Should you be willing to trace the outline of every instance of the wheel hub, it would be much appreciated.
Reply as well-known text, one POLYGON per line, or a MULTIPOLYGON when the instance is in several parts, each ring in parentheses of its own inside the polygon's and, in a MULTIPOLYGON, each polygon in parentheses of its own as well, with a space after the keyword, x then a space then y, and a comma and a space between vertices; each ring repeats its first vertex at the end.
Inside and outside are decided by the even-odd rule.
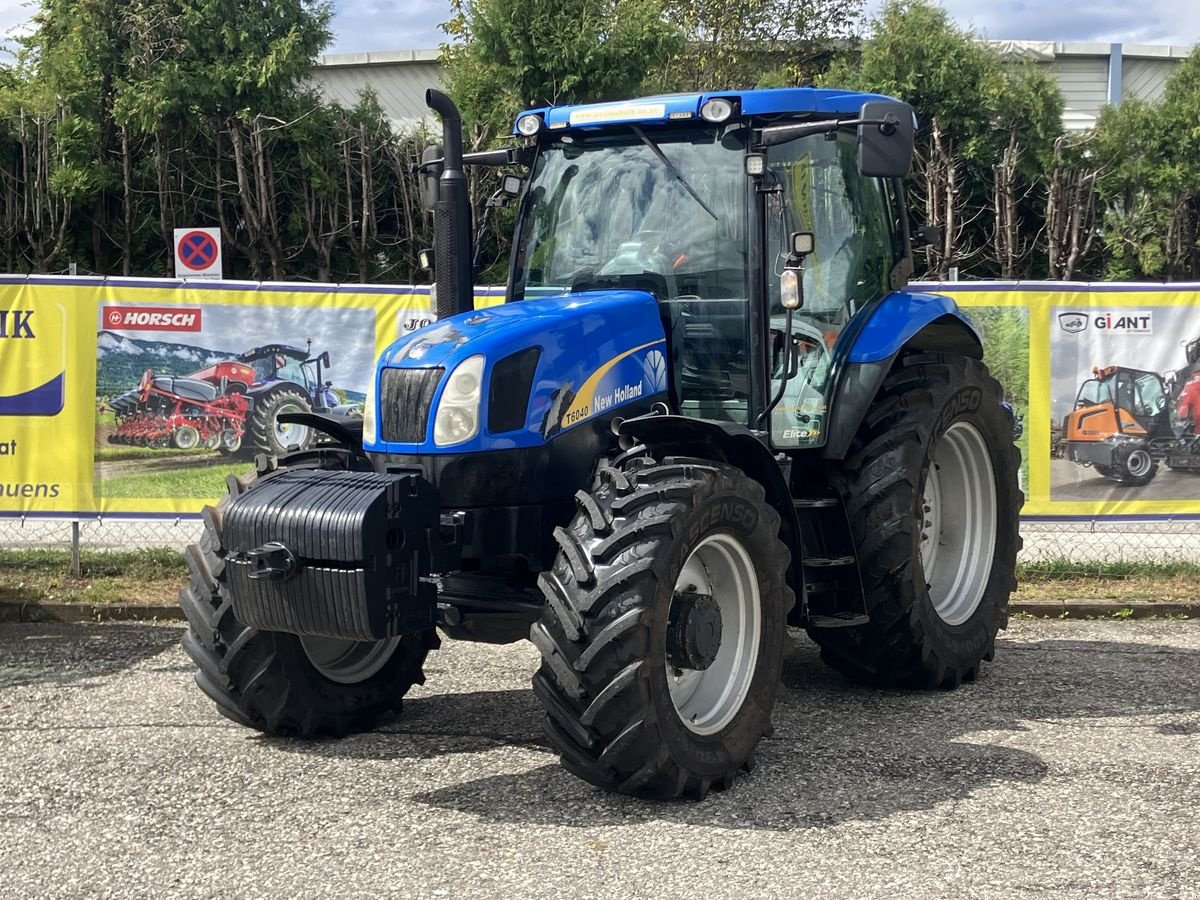
POLYGON ((673 598, 667 632, 667 655, 669 661, 676 669, 707 670, 716 659, 721 642, 722 624, 720 606, 711 594, 692 592, 677 593, 673 598))

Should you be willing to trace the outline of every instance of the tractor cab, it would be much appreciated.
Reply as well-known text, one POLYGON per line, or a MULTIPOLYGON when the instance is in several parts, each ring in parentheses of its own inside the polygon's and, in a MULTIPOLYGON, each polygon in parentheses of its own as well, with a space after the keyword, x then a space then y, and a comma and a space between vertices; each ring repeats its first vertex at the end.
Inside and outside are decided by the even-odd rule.
POLYGON ((310 340, 307 350, 280 344, 270 344, 254 348, 240 355, 237 359, 253 368, 256 387, 280 381, 289 382, 304 388, 315 408, 329 408, 337 404, 337 396, 328 390, 331 384, 322 378, 330 366, 328 350, 312 357, 310 340))
POLYGON ((508 288, 511 302, 623 288, 648 291, 659 302, 670 353, 672 404, 682 415, 769 430, 772 446, 788 450, 823 446, 837 340, 855 313, 903 285, 911 268, 908 234, 898 184, 911 158, 913 115, 908 105, 882 97, 805 88, 721 95, 685 95, 618 104, 533 110, 518 118, 514 132, 531 139, 531 168, 519 215, 508 288))
POLYGON ((1073 441, 1103 441, 1119 435, 1156 438, 1169 435, 1171 428, 1169 403, 1162 378, 1158 373, 1115 366, 1093 369, 1093 378, 1084 381, 1079 390, 1074 407, 1065 424, 1067 439, 1073 441))

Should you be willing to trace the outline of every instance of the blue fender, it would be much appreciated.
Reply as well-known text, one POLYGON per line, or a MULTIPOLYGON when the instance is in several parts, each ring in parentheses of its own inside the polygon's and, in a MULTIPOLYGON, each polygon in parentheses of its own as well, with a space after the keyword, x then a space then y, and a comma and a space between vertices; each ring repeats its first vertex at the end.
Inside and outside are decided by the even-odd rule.
POLYGON ((891 359, 911 340, 927 327, 949 316, 954 322, 943 322, 938 325, 960 326, 966 333, 960 336, 972 338, 978 350, 976 356, 981 353, 982 342, 972 322, 961 310, 952 298, 936 294, 908 292, 893 292, 883 299, 871 313, 849 349, 847 361, 851 363, 872 363, 891 359))
POLYGON ((977 359, 982 359, 982 341, 975 327, 952 298, 935 294, 900 291, 888 295, 866 313, 861 325, 852 320, 835 346, 834 385, 828 431, 823 455, 830 459, 843 459, 868 409, 901 350, 950 353, 977 359))

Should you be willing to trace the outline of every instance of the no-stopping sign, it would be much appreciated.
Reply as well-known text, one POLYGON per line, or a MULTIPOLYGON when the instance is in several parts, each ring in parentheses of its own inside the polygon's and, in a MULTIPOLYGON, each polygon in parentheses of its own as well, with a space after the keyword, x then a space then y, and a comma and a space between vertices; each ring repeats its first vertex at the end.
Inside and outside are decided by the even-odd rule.
POLYGON ((220 229, 216 228, 174 229, 175 275, 179 278, 197 278, 220 279, 222 275, 222 263, 220 229))

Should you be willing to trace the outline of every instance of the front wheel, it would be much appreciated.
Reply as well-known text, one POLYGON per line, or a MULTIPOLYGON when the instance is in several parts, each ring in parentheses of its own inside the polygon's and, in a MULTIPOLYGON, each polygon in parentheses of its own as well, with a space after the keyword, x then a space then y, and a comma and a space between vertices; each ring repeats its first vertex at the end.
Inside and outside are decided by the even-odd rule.
POLYGON ((1139 442, 1131 442, 1116 449, 1113 454, 1113 464, 1109 478, 1122 485, 1135 486, 1144 486, 1154 479, 1158 470, 1158 464, 1146 447, 1139 442))
POLYGON ((370 728, 379 715, 399 709, 403 697, 414 684, 424 683, 423 664, 429 650, 439 645, 434 631, 369 642, 261 631, 238 621, 233 609, 225 572, 222 526, 224 512, 233 497, 254 487, 259 477, 268 477, 276 469, 274 461, 263 458, 258 475, 229 479, 230 491, 217 507, 205 508, 202 540, 185 551, 191 579, 180 592, 179 601, 188 622, 182 645, 196 665, 195 682, 228 719, 269 734, 305 737, 333 735, 370 728))
POLYGON ((836 477, 847 508, 859 560, 869 623, 847 629, 808 629, 828 664, 853 678, 885 686, 953 687, 976 676, 981 661, 992 659, 997 632, 1007 624, 1007 601, 1014 587, 1021 495, 1018 485, 1019 454, 1012 441, 1011 422, 1001 403, 1001 389, 981 362, 963 357, 930 354, 904 357, 886 379, 836 477))
POLYGON ((668 458, 660 462, 637 454, 602 471, 590 495, 580 492, 578 510, 569 527, 554 532, 560 549, 553 569, 538 580, 547 601, 543 618, 531 628, 531 639, 543 656, 533 689, 545 708, 544 729, 567 769, 588 782, 610 790, 656 799, 685 795, 698 799, 751 767, 755 747, 767 731, 781 671, 786 618, 794 599, 785 581, 790 555, 779 539, 779 516, 765 501, 763 487, 737 469, 704 460, 668 458))

